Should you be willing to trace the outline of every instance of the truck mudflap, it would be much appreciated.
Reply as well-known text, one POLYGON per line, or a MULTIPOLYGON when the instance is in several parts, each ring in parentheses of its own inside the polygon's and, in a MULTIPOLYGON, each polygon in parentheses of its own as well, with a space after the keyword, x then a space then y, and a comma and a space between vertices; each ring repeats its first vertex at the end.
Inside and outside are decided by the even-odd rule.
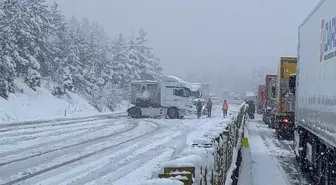
POLYGON ((293 140, 294 146, 294 152, 297 158, 301 157, 300 156, 300 135, 298 130, 294 130, 294 142, 293 140))

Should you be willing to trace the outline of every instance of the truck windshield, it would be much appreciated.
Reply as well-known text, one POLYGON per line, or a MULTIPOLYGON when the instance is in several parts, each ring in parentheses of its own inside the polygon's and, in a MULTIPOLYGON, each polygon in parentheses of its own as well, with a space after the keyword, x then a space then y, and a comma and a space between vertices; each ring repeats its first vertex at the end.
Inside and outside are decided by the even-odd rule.
POLYGON ((174 89, 173 93, 175 96, 186 97, 186 93, 184 89, 182 88, 180 89, 174 89))
POLYGON ((190 96, 197 98, 200 98, 201 96, 201 92, 199 91, 190 91, 190 96))
POLYGON ((173 93, 175 96, 186 97, 190 97, 191 91, 190 93, 190 89, 186 88, 181 88, 177 89, 174 89, 173 93))

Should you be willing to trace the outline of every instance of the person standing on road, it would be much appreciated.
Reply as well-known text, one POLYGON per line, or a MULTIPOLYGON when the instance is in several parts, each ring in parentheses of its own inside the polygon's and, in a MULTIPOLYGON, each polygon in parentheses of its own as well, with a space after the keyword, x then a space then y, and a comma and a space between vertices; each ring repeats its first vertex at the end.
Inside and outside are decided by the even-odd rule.
POLYGON ((223 115, 224 119, 227 115, 228 107, 227 101, 226 103, 226 100, 224 100, 223 107, 222 106, 223 115))
POLYGON ((203 107, 201 100, 200 99, 197 103, 196 107, 197 109, 197 118, 199 119, 201 116, 202 107, 203 107))
POLYGON ((207 103, 207 106, 208 118, 211 118, 211 113, 212 105, 213 105, 211 100, 210 97, 207 103))

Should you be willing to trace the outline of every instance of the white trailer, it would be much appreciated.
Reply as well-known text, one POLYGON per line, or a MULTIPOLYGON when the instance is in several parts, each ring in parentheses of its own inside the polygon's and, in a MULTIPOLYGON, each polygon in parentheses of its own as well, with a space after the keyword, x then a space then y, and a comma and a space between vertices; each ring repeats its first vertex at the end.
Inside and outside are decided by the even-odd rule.
POLYGON ((183 118, 186 114, 187 107, 189 106, 190 87, 188 83, 176 77, 172 76, 163 76, 160 81, 150 81, 146 80, 138 81, 133 81, 131 84, 131 88, 132 92, 131 97, 131 104, 134 105, 127 110, 128 114, 133 118, 150 117, 167 117, 173 119, 183 118))
POLYGON ((336 5, 336 0, 322 0, 303 22, 299 27, 298 32, 298 62, 296 75, 295 108, 295 126, 294 137, 295 153, 301 167, 312 176, 315 182, 312 184, 322 184, 327 185, 336 184, 336 123, 336 59, 336 13, 335 9, 336 5))
POLYGON ((203 83, 202 86, 202 100, 203 98, 206 102, 210 97, 210 86, 209 88, 210 84, 206 83, 203 83))

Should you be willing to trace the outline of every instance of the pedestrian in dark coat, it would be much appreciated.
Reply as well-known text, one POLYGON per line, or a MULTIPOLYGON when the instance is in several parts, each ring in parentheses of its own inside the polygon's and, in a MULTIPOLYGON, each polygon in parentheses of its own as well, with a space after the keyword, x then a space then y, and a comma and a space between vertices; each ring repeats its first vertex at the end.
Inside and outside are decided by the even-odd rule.
POLYGON ((211 116, 212 105, 213 105, 211 100, 210 97, 207 103, 207 108, 208 118, 212 117, 211 116))
POLYGON ((202 107, 203 107, 201 100, 198 101, 196 107, 197 105, 197 118, 200 118, 201 116, 202 107))

